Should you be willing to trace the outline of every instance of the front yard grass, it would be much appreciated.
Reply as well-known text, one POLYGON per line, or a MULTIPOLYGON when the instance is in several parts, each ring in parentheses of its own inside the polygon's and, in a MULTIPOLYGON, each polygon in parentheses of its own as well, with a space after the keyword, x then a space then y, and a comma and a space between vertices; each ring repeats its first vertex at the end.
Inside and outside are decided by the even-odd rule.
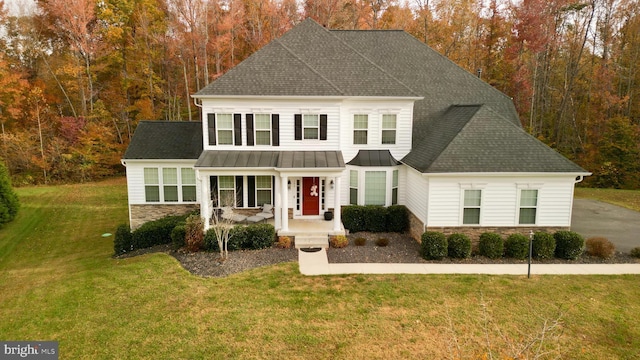
POLYGON ((300 359, 481 358, 506 358, 544 332, 542 350, 549 351, 549 358, 578 359, 632 359, 640 357, 640 327, 636 318, 640 310, 640 276, 534 276, 531 280, 520 276, 364 275, 305 277, 299 274, 296 262, 261 268, 225 278, 199 278, 182 269, 175 259, 165 254, 151 254, 125 259, 113 259, 113 237, 100 236, 127 221, 126 185, 122 179, 92 184, 17 189, 23 206, 17 219, 0 231, 0 340, 56 340, 60 342, 60 359, 218 359, 296 358, 300 359))

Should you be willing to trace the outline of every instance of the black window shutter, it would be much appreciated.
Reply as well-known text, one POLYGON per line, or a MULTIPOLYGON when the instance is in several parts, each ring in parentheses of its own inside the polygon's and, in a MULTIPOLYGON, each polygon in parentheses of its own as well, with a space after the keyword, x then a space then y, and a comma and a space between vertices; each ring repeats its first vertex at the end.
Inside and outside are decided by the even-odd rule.
POLYGON ((248 191, 248 207, 255 207, 256 205, 256 177, 254 176, 249 176, 247 177, 248 183, 247 181, 248 191))
POLYGON ((294 116, 295 130, 295 140, 302 140, 302 115, 300 114, 295 114, 294 116))
POLYGON ((235 183, 236 189, 236 207, 244 207, 243 198, 243 176, 236 176, 236 185, 235 183))
POLYGON ((213 207, 215 208, 219 206, 218 203, 218 177, 216 176, 210 176, 210 193, 211 199, 213 203, 213 207))
POLYGON ((254 146, 254 127, 253 114, 246 114, 246 125, 247 145, 250 146, 254 146))
POLYGON ((216 145, 216 129, 215 118, 215 114, 209 114, 207 115, 208 121, 208 127, 209 145, 216 145))
POLYGON ((327 140, 327 115, 325 114, 321 114, 320 117, 320 140, 327 140))
POLYGON ((242 138, 241 129, 241 114, 234 114, 234 127, 235 141, 234 141, 236 146, 240 146, 242 145, 242 141, 241 136, 242 138))
POLYGON ((271 204, 274 205, 275 205, 275 176, 272 176, 272 200, 271 204))
POLYGON ((279 114, 272 114, 272 146, 279 146, 279 114))

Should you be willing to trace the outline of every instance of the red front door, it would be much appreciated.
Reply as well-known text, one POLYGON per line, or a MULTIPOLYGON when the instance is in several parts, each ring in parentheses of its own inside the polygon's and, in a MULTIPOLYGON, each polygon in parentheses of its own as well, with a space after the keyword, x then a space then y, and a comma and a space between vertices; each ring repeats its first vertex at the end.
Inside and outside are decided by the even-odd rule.
POLYGON ((319 215, 320 193, 320 182, 318 177, 304 177, 302 187, 302 206, 303 208, 302 215, 319 215))

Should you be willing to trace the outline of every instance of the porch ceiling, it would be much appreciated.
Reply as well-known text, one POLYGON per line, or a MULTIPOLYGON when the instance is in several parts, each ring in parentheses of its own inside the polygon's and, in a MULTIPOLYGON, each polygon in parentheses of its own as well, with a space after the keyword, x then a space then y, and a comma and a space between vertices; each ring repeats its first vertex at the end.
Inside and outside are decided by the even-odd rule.
POLYGON ((345 168, 345 164, 341 151, 244 151, 232 150, 228 151, 209 150, 203 151, 196 163, 194 167, 201 168, 280 168, 284 169, 321 168, 328 169, 345 168))

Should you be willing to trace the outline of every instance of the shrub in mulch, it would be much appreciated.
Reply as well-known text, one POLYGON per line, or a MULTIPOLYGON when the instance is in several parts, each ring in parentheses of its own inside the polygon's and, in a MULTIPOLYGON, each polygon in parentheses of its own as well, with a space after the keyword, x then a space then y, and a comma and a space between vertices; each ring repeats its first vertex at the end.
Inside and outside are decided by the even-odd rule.
POLYGON ((480 235, 479 242, 479 251, 480 255, 493 259, 502 258, 504 251, 504 242, 502 238, 499 234, 492 232, 486 232, 480 235))
POLYGON ((357 246, 364 246, 366 243, 366 238, 362 237, 357 237, 359 238, 354 239, 354 244, 357 246))
POLYGON ((448 246, 448 256, 451 258, 463 259, 471 257, 472 248, 472 244, 470 239, 467 235, 460 233, 453 233, 447 238, 448 246))
POLYGON ((330 243, 331 247, 336 248, 343 248, 347 246, 348 244, 348 240, 346 236, 342 235, 338 235, 336 236, 332 236, 330 239, 330 243))
POLYGON ((375 242, 376 246, 381 247, 385 247, 389 245, 389 240, 386 238, 378 238, 375 242))
POLYGON ((421 239, 421 244, 420 253, 423 258, 427 260, 440 260, 446 257, 448 253, 447 237, 441 232, 429 231, 422 234, 421 239))
POLYGON ((516 233, 508 236, 504 244, 505 248, 505 256, 511 258, 518 259, 522 260, 527 258, 529 253, 529 238, 522 234, 516 233))
POLYGON ((584 238, 579 234, 573 231, 557 231, 553 236, 556 242, 555 255, 557 258, 569 260, 575 260, 583 253, 585 244, 584 238))
POLYGON ((585 241, 586 252, 588 255, 598 257, 603 259, 607 259, 612 257, 615 253, 615 245, 605 237, 591 237, 585 241))
POLYGON ((553 235, 545 232, 536 232, 534 234, 532 248, 532 255, 537 259, 552 259, 555 253, 556 243, 553 235))

